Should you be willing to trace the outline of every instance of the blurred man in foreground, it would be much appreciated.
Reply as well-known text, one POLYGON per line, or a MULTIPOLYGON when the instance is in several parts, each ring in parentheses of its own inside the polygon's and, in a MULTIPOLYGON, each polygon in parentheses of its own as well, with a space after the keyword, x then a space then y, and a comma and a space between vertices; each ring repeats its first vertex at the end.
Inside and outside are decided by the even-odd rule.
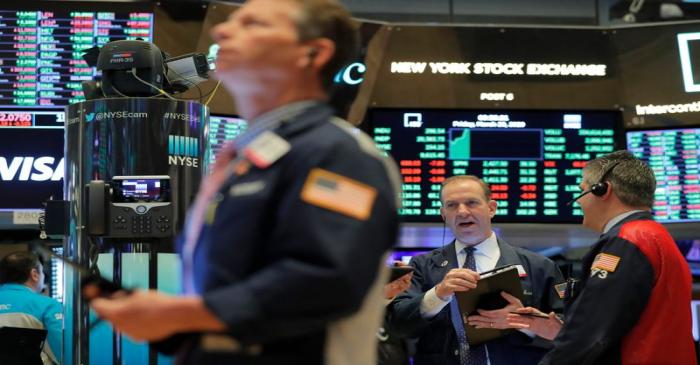
POLYGON ((216 64, 217 76, 233 96, 238 111, 250 127, 218 156, 211 175, 204 180, 188 218, 179 248, 183 255, 185 297, 173 297, 155 292, 137 292, 131 296, 93 300, 92 305, 98 314, 135 339, 155 341, 177 333, 196 332, 179 351, 181 362, 191 364, 372 364, 376 362, 376 331, 382 320, 382 289, 387 276, 381 275, 387 250, 396 242, 398 177, 394 164, 381 154, 366 135, 354 132, 349 124, 334 117, 331 109, 325 102, 335 74, 355 56, 358 42, 357 28, 347 12, 333 0, 250 0, 210 33, 220 47, 216 64))

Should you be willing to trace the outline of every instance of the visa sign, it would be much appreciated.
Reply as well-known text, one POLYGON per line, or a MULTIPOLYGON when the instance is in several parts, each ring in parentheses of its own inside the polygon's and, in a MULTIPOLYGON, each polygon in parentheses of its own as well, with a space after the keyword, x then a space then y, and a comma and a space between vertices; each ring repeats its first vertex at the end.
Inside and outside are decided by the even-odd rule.
POLYGON ((49 181, 58 181, 64 178, 64 159, 56 160, 56 158, 48 156, 38 157, 27 156, 23 157, 21 156, 10 158, 0 156, 0 181, 34 181, 38 182, 49 181))

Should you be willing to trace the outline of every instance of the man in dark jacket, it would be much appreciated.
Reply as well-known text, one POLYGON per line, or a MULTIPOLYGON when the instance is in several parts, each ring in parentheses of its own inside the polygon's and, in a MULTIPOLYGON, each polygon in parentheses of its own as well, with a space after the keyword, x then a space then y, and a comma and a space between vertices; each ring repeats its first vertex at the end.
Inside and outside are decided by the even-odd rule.
POLYGON ((118 298, 96 299, 91 303, 96 312, 132 338, 152 341, 183 332, 201 333, 180 349, 180 362, 188 364, 254 364, 355 365, 376 363, 376 331, 381 322, 383 310, 381 292, 387 275, 381 275, 387 250, 396 242, 399 178, 395 165, 378 151, 368 136, 354 132, 349 124, 335 118, 326 102, 334 74, 354 57, 357 43, 356 26, 344 9, 333 0, 250 0, 211 32, 219 47, 216 66, 217 76, 234 97, 238 112, 249 122, 249 129, 218 157, 211 175, 204 180, 187 220, 179 249, 183 257, 185 297, 173 297, 155 292, 139 292, 118 298))
MULTIPOLYGON (((392 324, 406 335, 418 338, 414 365, 461 365, 470 364, 495 365, 534 364, 549 350, 551 343, 530 333, 519 331, 489 342, 484 345, 469 346, 455 302, 454 293, 474 289, 478 285, 479 273, 509 264, 518 265, 523 287, 524 305, 535 305, 555 311, 561 311, 561 301, 553 286, 563 281, 560 271, 552 261, 538 254, 512 246, 496 236, 491 227, 491 220, 495 214, 497 202, 490 198, 490 190, 487 184, 476 176, 455 176, 444 181, 441 193, 442 206, 441 210, 442 218, 453 233, 456 239, 450 244, 426 254, 414 257, 410 264, 415 267, 411 288, 395 300, 392 307, 392 324)), ((514 301, 502 310, 500 316, 485 320, 490 328, 508 328, 505 319, 508 312, 522 305, 514 301)))

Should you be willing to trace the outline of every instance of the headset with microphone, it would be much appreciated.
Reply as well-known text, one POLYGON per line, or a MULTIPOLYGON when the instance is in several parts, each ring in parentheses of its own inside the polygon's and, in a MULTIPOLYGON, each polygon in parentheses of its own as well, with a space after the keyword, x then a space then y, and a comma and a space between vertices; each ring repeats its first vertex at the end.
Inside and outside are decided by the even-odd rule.
POLYGON ((315 47, 311 47, 307 52, 307 63, 306 67, 309 68, 313 67, 313 64, 315 59, 318 55, 319 54, 319 50, 315 47))
POLYGON ((575 202, 584 196, 590 193, 596 196, 602 196, 606 194, 608 190, 608 184, 606 181, 607 177, 620 162, 614 162, 610 167, 605 170, 601 177, 599 181, 591 186, 589 190, 585 191, 568 202, 567 203, 568 206, 572 205, 575 202))

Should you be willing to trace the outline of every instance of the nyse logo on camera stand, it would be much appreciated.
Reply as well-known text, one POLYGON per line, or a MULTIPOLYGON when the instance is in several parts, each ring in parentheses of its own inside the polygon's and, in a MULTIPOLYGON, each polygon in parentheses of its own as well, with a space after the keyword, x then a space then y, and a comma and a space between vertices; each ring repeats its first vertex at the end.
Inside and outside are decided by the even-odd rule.
POLYGON ((199 167, 199 159, 197 158, 199 150, 199 142, 196 138, 183 136, 169 135, 168 140, 168 161, 169 165, 173 165, 191 167, 199 167))

